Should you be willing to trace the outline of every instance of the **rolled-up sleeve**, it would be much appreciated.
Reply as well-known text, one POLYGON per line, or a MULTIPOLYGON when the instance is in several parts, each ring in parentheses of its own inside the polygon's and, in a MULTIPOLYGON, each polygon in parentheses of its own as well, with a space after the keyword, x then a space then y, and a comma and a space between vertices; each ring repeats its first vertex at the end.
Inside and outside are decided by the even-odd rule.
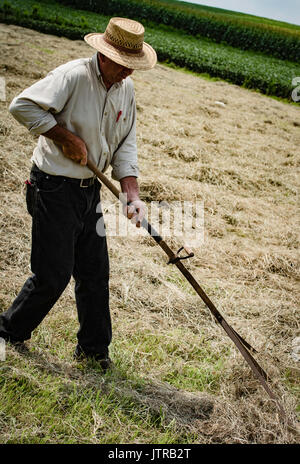
POLYGON ((137 157, 136 130, 136 106, 134 101, 132 107, 132 121, 130 129, 126 137, 122 140, 113 156, 111 163, 112 167, 112 178, 118 181, 125 177, 133 176, 134 177, 138 177, 139 173, 137 157))
POLYGON ((64 74, 56 72, 51 72, 44 78, 23 91, 20 95, 14 98, 9 107, 10 112, 16 120, 27 128, 32 134, 39 135, 44 133, 49 130, 57 124, 54 114, 62 111, 69 97, 69 87, 68 82, 64 74))

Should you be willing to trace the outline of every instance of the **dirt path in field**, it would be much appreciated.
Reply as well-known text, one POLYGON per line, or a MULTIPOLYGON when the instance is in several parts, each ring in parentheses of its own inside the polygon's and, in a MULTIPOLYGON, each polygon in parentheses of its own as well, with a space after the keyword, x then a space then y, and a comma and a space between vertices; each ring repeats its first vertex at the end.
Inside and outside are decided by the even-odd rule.
MULTIPOLYGON (((297 208, 300 156, 300 109, 221 81, 213 82, 157 64, 154 70, 134 73, 138 114, 138 138, 141 196, 146 201, 176 201, 204 202, 204 244, 193 242, 195 257, 189 264, 190 269, 234 328, 260 351, 259 360, 270 374, 289 414, 294 416, 299 365, 293 353, 293 342, 299 334, 299 262, 299 212, 297 208)), ((229 347, 218 395, 218 412, 198 432, 204 441, 243 442, 292 442, 293 438, 279 425, 274 407, 252 377, 239 354, 212 319, 204 306, 178 277, 174 269, 165 266, 166 259, 148 237, 138 236, 128 241, 124 238, 108 237, 111 259, 112 314, 116 336, 125 341, 136 331, 165 335, 182 328, 182 361, 171 357, 168 362, 147 364, 139 345, 133 350, 136 369, 160 380, 166 379, 172 362, 180 372, 188 362, 196 366, 198 361, 192 357, 191 340, 196 345, 199 334, 220 355, 229 347), (221 418, 222 402, 224 400, 224 414, 221 418)), ((1 101, 0 136, 1 145, 0 160, 0 222, 1 232, 0 255, 0 308, 6 309, 29 273, 30 221, 25 212, 23 181, 28 177, 31 154, 36 142, 7 112, 9 101, 23 89, 44 76, 53 68, 69 60, 93 55, 93 51, 85 43, 42 34, 15 26, 0 25, 0 76, 6 82, 6 101, 1 101)), ((70 285, 64 295, 43 324, 50 335, 52 327, 72 324, 76 317, 72 289, 70 285), (64 308, 67 304, 74 309, 66 314, 64 308)), ((115 202, 103 188, 103 201, 115 202)), ((170 239, 171 244, 179 248, 182 238, 170 239)), ((71 363, 72 344, 66 341, 71 363)))

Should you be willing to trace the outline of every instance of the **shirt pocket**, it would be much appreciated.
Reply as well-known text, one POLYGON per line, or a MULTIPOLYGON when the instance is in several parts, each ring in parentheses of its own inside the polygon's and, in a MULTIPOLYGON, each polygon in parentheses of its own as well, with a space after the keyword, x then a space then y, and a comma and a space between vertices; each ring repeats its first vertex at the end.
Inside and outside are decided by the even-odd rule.
POLYGON ((129 121, 128 114, 124 113, 122 113, 118 120, 118 114, 116 117, 112 122, 109 133, 108 141, 109 143, 109 147, 112 154, 115 152, 124 139, 128 134, 130 128, 129 125, 129 121))

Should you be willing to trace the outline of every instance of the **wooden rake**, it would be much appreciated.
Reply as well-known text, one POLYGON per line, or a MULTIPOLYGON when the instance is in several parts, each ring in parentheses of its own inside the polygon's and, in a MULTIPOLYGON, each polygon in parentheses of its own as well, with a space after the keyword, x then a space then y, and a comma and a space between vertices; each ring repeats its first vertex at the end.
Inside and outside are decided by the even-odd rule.
MULTIPOLYGON (((219 323, 236 346, 260 383, 269 396, 275 403, 278 409, 280 418, 287 422, 286 413, 278 398, 270 388, 267 382, 271 379, 254 358, 251 353, 256 353, 257 351, 234 330, 227 322, 201 287, 182 262, 182 260, 195 256, 189 249, 182 247, 175 254, 163 239, 145 218, 141 221, 141 225, 151 236, 167 255, 169 259, 168 264, 174 264, 184 276, 209 309, 217 322, 219 323), (184 249, 187 254, 183 256, 180 254, 184 249)), ((110 180, 96 167, 94 163, 88 160, 87 165, 89 168, 98 178, 119 200, 124 206, 128 206, 126 200, 122 194, 110 180)))

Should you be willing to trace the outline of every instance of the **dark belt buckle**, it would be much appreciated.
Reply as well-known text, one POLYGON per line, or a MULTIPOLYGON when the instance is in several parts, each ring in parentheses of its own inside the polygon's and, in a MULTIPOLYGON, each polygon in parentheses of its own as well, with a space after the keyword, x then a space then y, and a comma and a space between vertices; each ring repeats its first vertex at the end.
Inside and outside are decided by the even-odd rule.
POLYGON ((93 178, 81 179, 80 183, 80 187, 82 188, 86 188, 94 184, 94 176, 93 178))

